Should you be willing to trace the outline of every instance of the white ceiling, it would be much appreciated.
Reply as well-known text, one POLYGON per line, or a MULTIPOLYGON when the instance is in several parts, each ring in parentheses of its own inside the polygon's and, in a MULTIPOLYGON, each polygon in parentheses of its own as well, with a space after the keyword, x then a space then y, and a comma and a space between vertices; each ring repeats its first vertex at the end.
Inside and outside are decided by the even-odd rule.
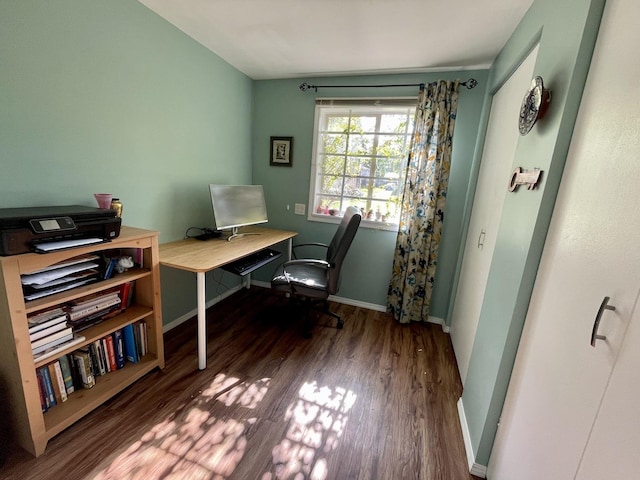
POLYGON ((534 0, 138 0, 252 79, 266 79, 366 74, 399 73, 488 68, 534 0))

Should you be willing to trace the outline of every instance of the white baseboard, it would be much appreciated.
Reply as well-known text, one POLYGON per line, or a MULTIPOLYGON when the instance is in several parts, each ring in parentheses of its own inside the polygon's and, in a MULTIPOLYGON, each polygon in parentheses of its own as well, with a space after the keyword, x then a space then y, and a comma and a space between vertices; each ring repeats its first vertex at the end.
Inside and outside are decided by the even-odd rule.
POLYGON ((475 454, 472 446, 464 409, 462 398, 460 398, 457 403, 458 413, 462 431, 469 469, 471 474, 482 478, 486 478, 487 471, 487 467, 475 462, 475 454))
MULTIPOLYGON (((359 301, 343 297, 331 295, 329 300, 339 303, 355 306, 381 312, 386 312, 387 309, 386 305, 382 305, 359 301)), ((449 333, 450 329, 441 318, 429 316, 428 322, 440 325, 445 333, 449 333)), ((258 281, 252 279, 250 284, 266 288, 270 288, 270 282, 258 281)))

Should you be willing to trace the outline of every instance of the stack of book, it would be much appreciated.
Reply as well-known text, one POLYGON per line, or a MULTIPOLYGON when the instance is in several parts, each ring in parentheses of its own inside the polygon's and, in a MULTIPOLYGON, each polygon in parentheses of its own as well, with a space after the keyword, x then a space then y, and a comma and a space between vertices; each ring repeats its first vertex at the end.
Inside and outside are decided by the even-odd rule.
POLYGON ((121 301, 119 289, 102 292, 92 295, 70 302, 67 306, 67 310, 69 318, 69 325, 77 332, 96 324, 102 321, 106 315, 115 311, 120 311, 121 301))
POLYGON ((74 336, 72 327, 67 324, 68 318, 66 312, 61 308, 54 308, 28 317, 29 330, 32 352, 36 360, 42 359, 46 355, 55 354, 56 351, 66 348, 75 343, 79 343, 83 338, 74 336))

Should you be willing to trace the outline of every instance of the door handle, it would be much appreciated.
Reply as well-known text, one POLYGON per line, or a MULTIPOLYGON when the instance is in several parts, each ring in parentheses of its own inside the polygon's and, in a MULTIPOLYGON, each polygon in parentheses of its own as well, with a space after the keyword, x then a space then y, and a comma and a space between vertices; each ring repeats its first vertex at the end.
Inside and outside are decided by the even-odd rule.
POLYGON ((482 229, 479 235, 478 239, 477 248, 482 249, 484 245, 484 241, 486 232, 484 229, 482 229))
POLYGON ((616 311, 616 306, 607 305, 611 297, 605 296, 600 306, 595 319, 592 331, 591 338, 591 346, 595 348, 596 340, 606 340, 606 336, 598 334, 599 325, 603 314, 605 310, 616 311))

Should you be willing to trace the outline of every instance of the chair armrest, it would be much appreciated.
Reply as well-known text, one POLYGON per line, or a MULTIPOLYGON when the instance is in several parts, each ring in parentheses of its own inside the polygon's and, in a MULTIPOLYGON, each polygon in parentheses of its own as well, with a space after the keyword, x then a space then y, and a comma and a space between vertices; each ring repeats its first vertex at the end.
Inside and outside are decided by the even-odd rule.
POLYGON ((328 245, 322 243, 316 242, 311 242, 307 243, 300 243, 292 246, 292 252, 295 259, 296 257, 295 252, 297 247, 322 247, 326 249, 328 249, 328 245))
POLYGON ((325 260, 313 259, 295 259, 284 262, 283 267, 286 269, 287 266, 294 265, 311 265, 320 266, 328 268, 331 268, 331 264, 325 260))

